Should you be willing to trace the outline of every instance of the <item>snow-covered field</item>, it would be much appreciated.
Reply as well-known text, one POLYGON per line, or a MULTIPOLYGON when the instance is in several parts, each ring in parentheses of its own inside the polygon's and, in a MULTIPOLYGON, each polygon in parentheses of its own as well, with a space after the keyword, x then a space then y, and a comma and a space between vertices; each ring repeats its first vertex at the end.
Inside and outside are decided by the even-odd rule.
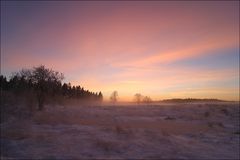
POLYGON ((166 159, 172 158, 177 159, 239 159, 239 103, 196 103, 192 104, 165 104, 143 105, 113 105, 83 106, 79 105, 73 106, 46 106, 47 110, 35 113, 31 119, 20 120, 12 118, 5 122, 1 123, 1 159, 9 158, 26 159, 39 159, 43 158, 50 159, 166 159))

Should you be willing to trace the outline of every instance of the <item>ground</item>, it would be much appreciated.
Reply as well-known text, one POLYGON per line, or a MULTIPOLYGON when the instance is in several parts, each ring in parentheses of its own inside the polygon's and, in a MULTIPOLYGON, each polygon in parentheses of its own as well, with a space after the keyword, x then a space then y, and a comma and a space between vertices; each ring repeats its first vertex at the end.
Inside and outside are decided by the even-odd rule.
POLYGON ((170 104, 170 103, 142 105, 104 105, 106 104, 96 105, 46 106, 46 110, 41 112, 36 112, 30 119, 17 119, 13 117, 7 121, 1 123, 1 158, 34 159, 133 159, 167 159, 171 158, 178 159, 239 159, 239 103, 227 102, 217 103, 191 103, 170 104))

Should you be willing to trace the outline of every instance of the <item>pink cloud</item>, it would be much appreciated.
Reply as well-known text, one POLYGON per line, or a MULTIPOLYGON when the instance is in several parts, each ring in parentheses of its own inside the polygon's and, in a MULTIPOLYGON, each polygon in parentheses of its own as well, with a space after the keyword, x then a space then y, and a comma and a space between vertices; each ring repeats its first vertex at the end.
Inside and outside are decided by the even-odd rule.
POLYGON ((79 83, 94 91, 102 90, 108 95, 112 90, 117 89, 123 92, 125 98, 133 92, 137 92, 139 87, 142 92, 150 92, 147 87, 154 88, 154 86, 159 85, 159 90, 180 84, 189 84, 204 83, 208 81, 220 81, 230 77, 231 78, 235 76, 237 72, 230 70, 202 70, 187 68, 180 66, 176 68, 164 66, 177 61, 192 58, 197 58, 207 54, 218 54, 210 51, 239 47, 239 28, 237 28, 239 23, 239 17, 235 15, 239 9, 239 5, 234 2, 143 2, 136 3, 132 2, 106 2, 102 3, 96 2, 86 2, 81 10, 77 7, 68 8, 67 11, 62 13, 60 8, 49 12, 49 16, 34 17, 34 19, 26 19, 23 24, 19 24, 16 34, 9 45, 4 46, 2 64, 2 68, 15 71, 23 67, 31 67, 37 65, 42 64, 65 73, 66 77, 70 77, 68 80, 75 84, 79 83))

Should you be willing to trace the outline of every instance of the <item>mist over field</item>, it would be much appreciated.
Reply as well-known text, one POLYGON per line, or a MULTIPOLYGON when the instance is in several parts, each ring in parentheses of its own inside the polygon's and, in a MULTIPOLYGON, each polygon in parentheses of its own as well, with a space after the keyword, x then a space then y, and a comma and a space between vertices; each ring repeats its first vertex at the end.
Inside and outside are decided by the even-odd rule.
POLYGON ((148 159, 239 159, 239 103, 229 102, 222 102, 220 103, 196 103, 172 104, 132 105, 105 104, 97 105, 69 105, 45 106, 49 108, 44 111, 35 113, 31 118, 24 119, 24 118, 9 117, 8 120, 1 123, 1 158, 46 159, 148 159))
POLYGON ((159 101, 153 101, 150 97, 135 93, 133 102, 118 102, 119 95, 116 90, 111 94, 109 102, 104 102, 101 92, 95 93, 78 86, 71 86, 71 84, 60 83, 64 76, 58 72, 41 65, 30 69, 26 69, 15 72, 9 80, 4 76, 0 75, 1 89, 1 121, 0 125, 1 133, 1 159, 116 159, 208 159, 239 159, 239 137, 240 133, 239 124, 239 119, 240 113, 238 101, 224 101, 216 99, 170 99, 159 101))

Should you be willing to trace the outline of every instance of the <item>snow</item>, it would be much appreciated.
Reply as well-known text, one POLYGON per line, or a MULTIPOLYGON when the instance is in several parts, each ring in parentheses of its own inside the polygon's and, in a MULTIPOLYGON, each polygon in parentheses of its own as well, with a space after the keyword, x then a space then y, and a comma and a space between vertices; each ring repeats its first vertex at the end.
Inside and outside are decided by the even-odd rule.
POLYGON ((162 159, 166 158, 189 159, 239 159, 239 104, 235 103, 195 104, 175 104, 167 105, 163 104, 153 105, 131 105, 119 106, 115 105, 83 106, 60 106, 54 107, 50 106, 46 106, 48 109, 42 112, 38 112, 30 119, 25 120, 13 119, 7 122, 1 123, 1 158, 7 158, 54 159, 121 159, 162 159))

